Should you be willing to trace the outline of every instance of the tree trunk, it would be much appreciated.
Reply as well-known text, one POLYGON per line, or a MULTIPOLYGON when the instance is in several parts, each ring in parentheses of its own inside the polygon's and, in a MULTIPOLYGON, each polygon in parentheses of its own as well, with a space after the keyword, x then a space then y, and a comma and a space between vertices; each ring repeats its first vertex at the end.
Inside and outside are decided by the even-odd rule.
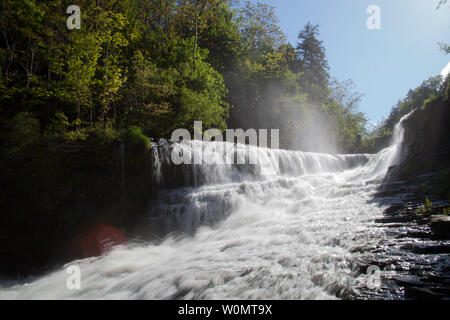
POLYGON ((196 68, 196 53, 198 37, 198 2, 196 2, 195 9, 195 36, 193 54, 193 69, 195 72, 196 68))

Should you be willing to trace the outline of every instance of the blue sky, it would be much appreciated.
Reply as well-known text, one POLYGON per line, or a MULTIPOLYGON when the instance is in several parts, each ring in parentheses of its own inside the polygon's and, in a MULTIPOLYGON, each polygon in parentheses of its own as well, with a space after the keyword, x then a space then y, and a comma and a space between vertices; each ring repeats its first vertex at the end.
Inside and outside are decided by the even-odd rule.
POLYGON ((322 39, 326 48, 330 69, 330 74, 340 80, 351 78, 356 84, 360 92, 365 93, 360 110, 365 113, 369 120, 377 122, 387 115, 398 100, 404 97, 409 89, 415 89, 423 80, 440 73, 450 61, 450 56, 440 51, 437 42, 450 42, 450 9, 448 4, 436 11, 438 0, 259 0, 275 7, 282 31, 286 34, 289 42, 296 45, 298 33, 308 21, 319 24, 322 39), (369 30, 365 24, 370 15, 365 12, 370 5, 378 5, 381 10, 381 30, 369 30))

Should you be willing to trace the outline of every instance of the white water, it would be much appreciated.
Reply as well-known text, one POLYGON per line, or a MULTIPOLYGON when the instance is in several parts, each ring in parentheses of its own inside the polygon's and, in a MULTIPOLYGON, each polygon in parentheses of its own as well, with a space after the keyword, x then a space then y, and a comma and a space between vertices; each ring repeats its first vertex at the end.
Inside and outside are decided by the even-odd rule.
MULTIPOLYGON (((250 170, 239 170, 230 165, 186 167, 178 174, 194 177, 193 185, 202 185, 162 192, 152 204, 153 209, 143 227, 147 225, 173 233, 161 242, 117 247, 106 256, 75 261, 67 265, 78 265, 81 269, 81 290, 67 290, 66 283, 68 275, 65 268, 26 284, 17 285, 0 290, 0 299, 173 299, 331 299, 350 295, 365 287, 367 278, 358 271, 357 265, 384 236, 383 229, 375 226, 374 219, 380 217, 384 208, 371 200, 388 168, 399 160, 403 129, 398 124, 395 134, 394 144, 376 155, 337 156, 265 149, 263 153, 271 160, 276 152, 280 158, 280 167, 274 166, 275 175, 261 176, 258 164, 250 170)), ((157 181, 163 183, 164 177, 163 170, 168 153, 166 149, 155 155, 154 168, 157 181)), ((187 150, 197 150, 203 146, 199 141, 182 145, 187 150)), ((225 157, 222 152, 211 150, 213 157, 225 157)))

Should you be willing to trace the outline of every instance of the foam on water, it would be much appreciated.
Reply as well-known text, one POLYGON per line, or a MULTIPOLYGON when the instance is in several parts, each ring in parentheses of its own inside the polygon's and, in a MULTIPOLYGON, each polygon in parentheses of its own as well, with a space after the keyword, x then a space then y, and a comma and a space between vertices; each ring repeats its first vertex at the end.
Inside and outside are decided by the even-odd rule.
MULTIPOLYGON (((373 248, 385 235, 382 228, 374 227, 374 220, 381 216, 384 208, 371 200, 388 168, 399 160, 403 130, 399 124, 396 129, 393 145, 376 155, 331 155, 268 149, 259 150, 264 156, 265 163, 243 169, 233 165, 183 166, 176 174, 184 175, 184 188, 164 188, 165 167, 169 166, 170 145, 154 147, 154 164, 155 180, 163 189, 151 204, 151 211, 143 226, 155 227, 166 236, 160 243, 133 244, 117 247, 106 256, 70 262, 81 267, 81 290, 69 290, 66 286, 68 275, 64 268, 26 284, 17 285, 0 290, 0 298, 39 299, 55 298, 60 299, 241 299, 326 299, 350 296, 366 285, 367 277, 359 272, 356 264, 370 252, 359 248, 373 248), (275 173, 271 175, 261 175, 261 166, 268 164, 275 173), (278 156, 280 165, 274 162, 278 156)), ((211 158, 225 159, 231 154, 223 151, 237 148, 255 148, 228 144, 211 143, 208 147, 211 158)), ((201 142, 183 142, 180 147, 186 152, 200 152, 205 144, 201 142)))

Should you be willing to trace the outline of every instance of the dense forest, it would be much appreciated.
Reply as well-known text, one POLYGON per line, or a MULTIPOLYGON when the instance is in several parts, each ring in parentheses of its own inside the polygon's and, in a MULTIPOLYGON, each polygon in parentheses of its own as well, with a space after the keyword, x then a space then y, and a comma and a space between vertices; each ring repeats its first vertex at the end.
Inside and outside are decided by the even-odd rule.
MULTIPOLYGON (((364 114, 358 110, 362 95, 351 80, 339 81, 330 75, 325 48, 320 38, 319 26, 308 23, 299 27, 298 41, 294 47, 280 30, 273 6, 249 1, 242 3, 230 0, 168 0, 40 1, 32 0, 20 1, 6 0, 1 2, 0 23, 0 162, 17 164, 17 160, 47 150, 78 150, 81 145, 97 146, 110 145, 123 140, 142 149, 149 148, 151 138, 169 138, 174 129, 181 128, 193 130, 193 120, 201 120, 204 128, 280 129, 280 148, 308 151, 345 153, 376 152, 388 145, 395 125, 403 115, 448 94, 449 80, 437 75, 425 81, 397 104, 383 122, 373 129, 369 129, 364 114), (73 4, 80 6, 81 29, 69 28, 71 12, 66 9, 73 4)), ((450 53, 448 43, 439 43, 444 54, 450 53)), ((442 0, 439 7, 447 2, 442 0)))
POLYGON ((320 39, 319 26, 308 23, 300 30, 296 47, 289 44, 280 29, 273 8, 265 4, 247 2, 239 6, 227 0, 180 0, 36 1, 8 1, 2 1, 0 58, 1 144, 6 152, 15 152, 37 142, 74 142, 111 140, 129 134, 145 140, 144 135, 153 138, 168 137, 175 128, 192 129, 194 120, 202 120, 204 128, 256 128, 281 128, 281 147, 314 151, 353 152, 361 149, 361 139, 365 133, 365 117, 357 110, 361 95, 355 91, 352 81, 339 82, 331 78, 324 47, 320 39), (81 7, 81 28, 68 30, 66 9, 71 3, 81 7))
MULTIPOLYGON (((129 133, 146 142, 145 136, 156 138, 169 136, 175 128, 192 129, 194 120, 202 120, 204 128, 280 128, 282 148, 331 152, 354 152, 369 151, 371 142, 365 129, 366 119, 357 109, 362 95, 355 91, 355 86, 351 80, 340 82, 330 76, 324 45, 320 39, 319 26, 307 23, 299 33, 297 46, 290 45, 281 31, 273 8, 265 4, 248 2, 238 6, 230 0, 174 0, 40 1, 3 1, 0 19, 1 32, 0 63, 1 144, 6 152, 14 152, 36 142, 58 141, 67 143, 85 141, 111 140, 129 133), (68 30, 66 9, 71 3, 81 7, 81 28, 68 30)), ((444 87, 436 76, 427 81, 396 106, 381 128, 371 135, 380 136, 390 132, 401 115, 420 105, 433 94, 442 94, 444 87)))

